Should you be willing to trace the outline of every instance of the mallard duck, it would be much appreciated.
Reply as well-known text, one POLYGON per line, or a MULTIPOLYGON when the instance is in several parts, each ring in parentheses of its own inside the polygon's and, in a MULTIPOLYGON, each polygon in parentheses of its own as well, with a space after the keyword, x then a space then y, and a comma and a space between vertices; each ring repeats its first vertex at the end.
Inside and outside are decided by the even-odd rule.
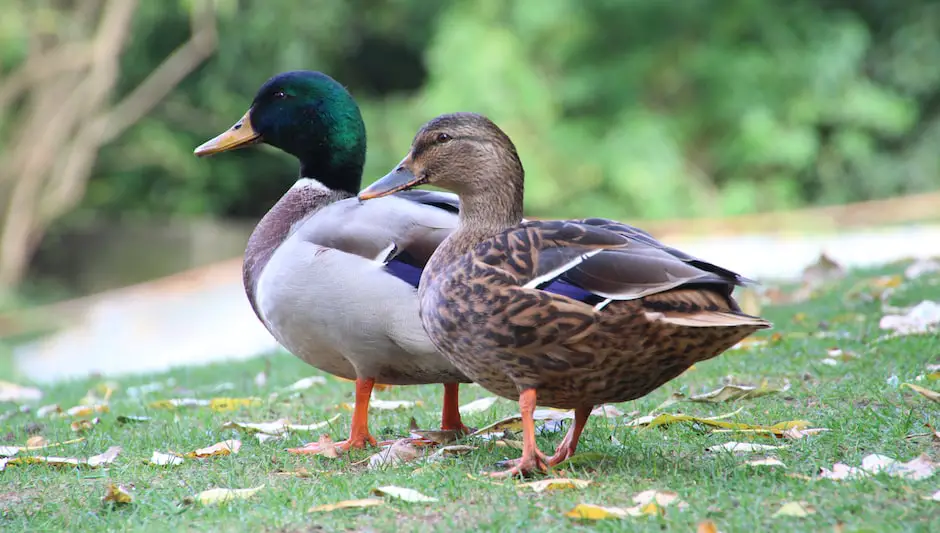
POLYGON ((664 245, 643 230, 607 219, 522 221, 524 171, 512 141, 493 122, 475 113, 442 115, 425 124, 414 138, 410 152, 392 172, 358 194, 365 202, 427 183, 455 192, 460 200, 459 227, 435 250, 422 275, 419 288, 420 314, 426 331, 441 353, 472 380, 497 395, 518 400, 523 421, 523 456, 498 476, 523 475, 558 464, 574 454, 582 430, 594 405, 638 399, 681 374, 694 363, 717 356, 754 331, 771 326, 770 322, 743 313, 731 295, 734 287, 748 282, 738 274, 664 245), (533 414, 536 404, 574 410, 574 424, 550 458, 536 447, 533 414), (544 290, 547 284, 560 280, 573 289, 564 294, 544 290))
MULTIPOLYGON (((458 410, 458 383, 470 381, 437 352, 420 324, 416 288, 422 268, 440 242, 457 226, 458 201, 453 194, 421 191, 393 195, 378 203, 362 204, 354 197, 359 189, 366 152, 366 130, 356 102, 343 86, 322 72, 296 71, 279 74, 262 85, 246 114, 228 130, 195 149, 196 156, 205 156, 258 143, 269 144, 295 156, 300 162, 300 179, 262 218, 248 240, 243 263, 244 288, 255 314, 280 344, 296 356, 320 370, 355 381, 355 403, 350 438, 335 444, 342 450, 377 444, 368 427, 368 411, 372 389, 376 383, 395 385, 443 383, 445 390, 441 429, 465 432, 458 410)), ((290 451, 297 453, 319 453, 319 445, 313 443, 290 451)))

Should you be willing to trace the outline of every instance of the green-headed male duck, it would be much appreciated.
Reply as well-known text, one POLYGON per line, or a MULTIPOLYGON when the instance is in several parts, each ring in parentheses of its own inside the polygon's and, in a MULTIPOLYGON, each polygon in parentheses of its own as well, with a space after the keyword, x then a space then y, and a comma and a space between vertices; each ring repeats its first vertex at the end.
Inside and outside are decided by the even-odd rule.
POLYGON ((522 457, 496 476, 525 474, 557 464, 574 454, 582 430, 594 405, 640 398, 682 373, 694 363, 717 356, 754 331, 771 326, 768 321, 744 314, 731 296, 734 287, 747 281, 737 274, 666 246, 640 229, 607 219, 522 221, 524 169, 509 136, 484 116, 468 113, 442 115, 425 124, 415 136, 409 155, 390 173, 358 195, 363 200, 381 197, 423 184, 431 184, 455 192, 460 200, 459 227, 436 249, 421 277, 419 291, 421 319, 434 344, 461 372, 493 393, 519 401, 524 431, 522 457), (545 456, 536 447, 533 414, 536 404, 575 410, 574 423, 552 457, 545 456), (544 290, 560 281, 575 289, 564 292, 544 290))
MULTIPOLYGON (((274 76, 259 89, 247 113, 230 129, 195 149, 196 156, 205 156, 262 142, 291 154, 300 160, 300 178, 261 220, 249 238, 243 264, 244 287, 253 310, 275 339, 290 352, 318 369, 356 382, 355 405, 349 438, 336 444, 339 449, 359 448, 376 443, 368 428, 368 411, 372 389, 376 383, 394 385, 444 383, 445 391, 441 429, 465 432, 458 410, 458 383, 470 381, 435 350, 419 320, 416 288, 422 269, 439 243, 457 226, 458 202, 453 194, 421 191, 393 195, 380 202, 362 204, 354 197, 360 187, 366 152, 366 130, 357 104, 344 87, 324 73, 295 70, 274 76)), ((290 450, 296 453, 319 453, 318 444, 290 450)))

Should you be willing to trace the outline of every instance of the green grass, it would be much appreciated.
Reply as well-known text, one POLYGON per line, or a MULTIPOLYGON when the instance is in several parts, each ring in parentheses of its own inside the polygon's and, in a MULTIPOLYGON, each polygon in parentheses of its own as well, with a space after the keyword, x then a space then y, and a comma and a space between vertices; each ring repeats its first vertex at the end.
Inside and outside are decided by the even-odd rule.
MULTIPOLYGON (((940 429, 940 407, 888 380, 895 375, 902 384, 923 373, 927 364, 940 362, 940 340, 935 336, 912 336, 878 342, 881 302, 845 296, 851 286, 888 270, 863 272, 834 285, 816 299, 799 305, 764 308, 763 314, 774 321, 779 340, 751 350, 730 352, 698 366, 643 399, 618 405, 622 411, 646 414, 674 392, 717 388, 725 375, 752 382, 765 378, 788 378, 793 385, 789 392, 726 404, 681 403, 666 409, 709 417, 743 408, 734 421, 766 424, 803 418, 830 432, 797 441, 776 453, 787 469, 756 469, 740 465, 747 457, 705 453, 705 447, 745 437, 710 433, 686 424, 641 431, 626 427, 621 419, 592 418, 579 449, 585 460, 562 468, 561 475, 595 481, 589 488, 540 494, 518 488, 512 480, 496 483, 467 476, 494 469, 495 462, 519 452, 485 445, 468 455, 435 464, 412 463, 378 472, 351 464, 369 456, 364 450, 336 459, 291 456, 284 449, 318 437, 298 433, 281 442, 260 443, 245 434, 240 454, 199 460, 168 468, 144 464, 154 450, 187 452, 240 434, 220 427, 228 420, 261 421, 285 417, 307 424, 344 413, 328 433, 340 439, 348 429, 350 415, 336 405, 352 400, 352 384, 334 379, 291 400, 268 402, 232 413, 216 413, 208 409, 154 410, 126 394, 127 387, 170 378, 190 392, 160 391, 146 400, 183 396, 266 396, 270 393, 316 371, 285 353, 245 362, 184 369, 162 375, 123 379, 111 402, 112 409, 81 443, 54 450, 55 455, 89 456, 119 444, 124 451, 109 469, 54 468, 46 465, 16 465, 0 473, 0 531, 391 531, 694 531, 698 521, 712 519, 722 531, 829 531, 842 522, 843 531, 927 531, 940 512, 940 504, 922 499, 940 488, 940 474, 921 482, 880 475, 857 481, 807 480, 787 474, 810 476, 838 461, 855 465, 872 452, 906 461, 924 453, 940 460, 940 441, 907 436, 926 432, 925 422, 940 429), (632 495, 647 489, 674 490, 689 504, 686 510, 667 509, 666 516, 581 523, 563 515, 580 502, 629 507, 632 495), (307 514, 314 505, 368 497, 371 488, 383 485, 397 485, 416 489, 441 501, 429 504, 391 503, 385 507, 307 514), (178 506, 183 499, 211 487, 247 488, 263 484, 267 487, 251 499, 214 507, 178 506), (117 509, 100 501, 108 482, 134 484, 134 503, 117 509), (771 516, 782 503, 806 500, 817 512, 805 518, 771 516), (834 345, 858 353, 861 358, 832 367, 819 363, 834 345), (149 415, 154 419, 146 424, 120 425, 115 415, 149 415), (268 385, 258 388, 252 378, 270 362, 268 385), (800 335, 819 332, 821 323, 845 339, 800 335), (305 467, 311 478, 276 475, 305 467), (224 381, 235 385, 233 390, 212 394, 211 389, 224 381), (624 445, 621 449, 609 441, 612 434, 624 445)), ((378 398, 420 400, 425 404, 410 411, 373 411, 370 425, 377 436, 389 438, 406 433, 411 415, 421 427, 432 428, 439 422, 441 386, 399 387, 377 393, 378 398)), ((3 422, 0 445, 23 444, 28 424, 37 423, 50 442, 74 438, 68 420, 48 420, 26 414, 3 422)), ((940 300, 937 276, 903 284, 887 302, 894 306, 912 305, 923 299, 940 300)), ((84 381, 48 388, 43 403, 75 404, 98 381, 84 381)), ((479 427, 518 411, 513 402, 502 400, 487 412, 467 417, 466 423, 479 427)), ((462 387, 462 403, 488 395, 480 386, 462 387)), ((540 437, 540 446, 548 451, 561 439, 561 433, 540 437)), ((938 382, 920 382, 937 390, 938 382)))

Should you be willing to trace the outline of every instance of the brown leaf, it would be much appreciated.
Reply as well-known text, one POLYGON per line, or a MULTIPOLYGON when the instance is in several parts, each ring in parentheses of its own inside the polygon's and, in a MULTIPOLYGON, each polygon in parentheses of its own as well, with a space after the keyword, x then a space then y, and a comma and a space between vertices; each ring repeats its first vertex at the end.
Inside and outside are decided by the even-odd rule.
POLYGON ((720 533, 715 523, 710 520, 700 522, 697 526, 696 533, 720 533))
POLYGON ((940 392, 935 391, 916 385, 908 383, 903 383, 902 386, 905 386, 911 389, 920 394, 926 398, 934 402, 940 402, 940 392))
POLYGON ((23 452, 47 448, 53 448, 85 441, 83 437, 57 443, 48 443, 44 436, 36 435, 28 438, 24 446, 0 446, 0 457, 10 457, 15 455, 20 452, 23 452))
POLYGON ((382 469, 403 464, 409 462, 413 461, 422 456, 423 452, 411 444, 408 439, 400 439, 388 447, 381 450, 370 457, 368 467, 370 469, 382 469))
POLYGON ((321 455, 321 456, 334 459, 339 457, 339 453, 333 441, 328 434, 322 434, 318 440, 319 452, 315 455, 321 455))
POLYGON ((790 382, 787 380, 780 384, 771 384, 765 379, 760 386, 728 384, 709 392, 690 396, 689 400, 695 402, 700 402, 717 403, 737 400, 742 399, 750 399, 780 392, 784 392, 790 389, 790 382))
POLYGON ((116 485, 113 483, 109 483, 107 487, 106 493, 102 498, 102 502, 105 503, 110 502, 116 504, 132 504, 133 498, 130 492, 130 489, 123 485, 116 485))

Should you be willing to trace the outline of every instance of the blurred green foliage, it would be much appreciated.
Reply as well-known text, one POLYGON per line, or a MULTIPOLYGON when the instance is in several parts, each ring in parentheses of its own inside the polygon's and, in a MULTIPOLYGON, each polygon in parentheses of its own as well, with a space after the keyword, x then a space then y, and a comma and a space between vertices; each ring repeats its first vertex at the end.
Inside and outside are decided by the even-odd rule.
MULTIPOLYGON (((257 87, 274 73, 292 69, 319 69, 347 84, 363 108, 369 134, 369 152, 364 184, 381 175, 403 156, 417 127, 439 113, 463 110, 488 114, 515 139, 527 171, 527 213, 536 216, 597 216, 647 218, 730 214, 877 198, 938 188, 940 175, 940 2, 925 0, 793 0, 681 0, 459 0, 444 2, 417 0, 322 0, 300 3, 288 0, 218 0, 219 46, 215 56, 181 84, 155 111, 102 151, 80 212, 114 214, 206 214, 257 217, 297 178, 294 160, 271 149, 249 149, 198 161, 192 148, 228 127, 245 112, 257 87)), ((188 33, 189 1, 140 3, 132 39, 123 56, 120 93, 138 84, 188 33)), ((4 14, 0 29, 0 65, 11 66, 23 53, 27 36, 17 36, 14 18, 4 14)))

